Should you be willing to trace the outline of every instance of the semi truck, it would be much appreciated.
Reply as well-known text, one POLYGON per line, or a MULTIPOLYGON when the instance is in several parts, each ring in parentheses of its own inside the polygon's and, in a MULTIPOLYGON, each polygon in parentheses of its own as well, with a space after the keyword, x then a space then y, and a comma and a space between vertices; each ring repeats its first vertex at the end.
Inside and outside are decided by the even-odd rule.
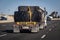
POLYGON ((39 30, 44 28, 45 25, 46 27, 45 23, 45 19, 44 10, 43 10, 38 6, 19 6, 18 9, 18 11, 15 11, 14 14, 14 21, 15 23, 13 29, 14 27, 14 32, 19 32, 23 30, 28 30, 32 32, 38 32, 39 30))

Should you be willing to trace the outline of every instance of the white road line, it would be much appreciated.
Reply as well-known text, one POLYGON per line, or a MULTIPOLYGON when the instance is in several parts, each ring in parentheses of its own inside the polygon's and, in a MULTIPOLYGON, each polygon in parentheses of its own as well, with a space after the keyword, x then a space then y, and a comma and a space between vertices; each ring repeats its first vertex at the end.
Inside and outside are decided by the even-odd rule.
POLYGON ((42 38, 42 39, 46 37, 45 33, 41 38, 42 38))
POLYGON ((6 36, 8 34, 2 34, 4 35, 0 35, 0 37, 6 36))

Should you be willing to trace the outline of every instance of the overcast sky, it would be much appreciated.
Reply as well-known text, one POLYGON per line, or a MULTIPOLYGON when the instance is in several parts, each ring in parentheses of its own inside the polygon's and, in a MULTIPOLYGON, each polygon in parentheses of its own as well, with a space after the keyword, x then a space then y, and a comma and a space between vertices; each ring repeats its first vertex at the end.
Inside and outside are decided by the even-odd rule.
POLYGON ((21 5, 25 6, 23 5, 27 6, 30 5, 28 6, 32 5, 30 6, 34 5, 37 6, 35 5, 42 7, 42 8, 46 7, 46 11, 47 10, 49 14, 53 11, 58 11, 60 14, 60 0, 0 0, 0 13, 8 14, 12 14, 10 15, 14 14, 14 11, 16 11, 18 7, 19 6, 23 6, 21 5))

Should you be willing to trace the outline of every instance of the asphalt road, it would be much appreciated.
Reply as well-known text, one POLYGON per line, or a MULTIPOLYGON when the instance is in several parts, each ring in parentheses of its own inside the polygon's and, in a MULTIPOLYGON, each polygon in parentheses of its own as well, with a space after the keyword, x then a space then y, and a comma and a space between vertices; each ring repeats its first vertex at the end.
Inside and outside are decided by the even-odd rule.
POLYGON ((48 23, 47 27, 42 30, 38 31, 40 32, 34 33, 27 32, 19 33, 13 33, 12 28, 13 30, 12 25, 15 23, 6 23, 0 24, 0 40, 59 40, 60 38, 60 21, 50 21, 46 22, 48 23), (9 30, 9 31, 8 32, 8 30, 9 30))

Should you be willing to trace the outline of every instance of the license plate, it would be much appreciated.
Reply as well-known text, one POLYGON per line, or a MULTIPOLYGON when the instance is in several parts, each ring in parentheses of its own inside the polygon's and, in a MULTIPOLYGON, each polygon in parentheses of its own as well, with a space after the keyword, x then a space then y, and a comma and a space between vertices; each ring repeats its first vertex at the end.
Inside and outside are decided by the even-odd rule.
POLYGON ((24 29, 29 29, 29 27, 21 27, 24 29))

